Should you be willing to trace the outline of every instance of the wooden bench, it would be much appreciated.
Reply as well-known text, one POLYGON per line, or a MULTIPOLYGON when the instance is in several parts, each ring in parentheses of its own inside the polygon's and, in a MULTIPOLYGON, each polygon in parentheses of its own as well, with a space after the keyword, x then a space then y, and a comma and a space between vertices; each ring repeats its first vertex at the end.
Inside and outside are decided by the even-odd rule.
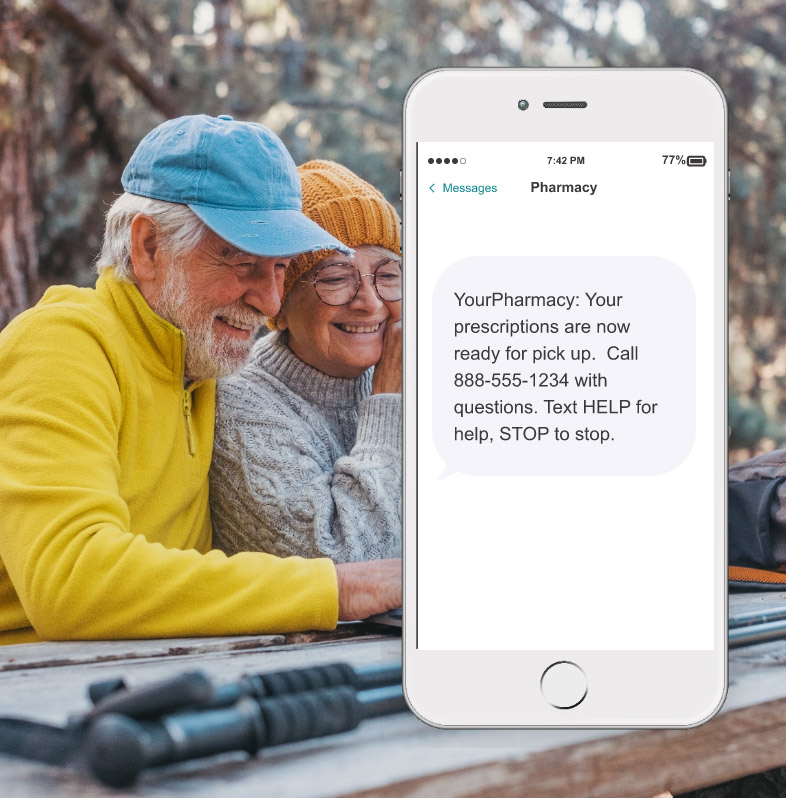
MULTIPOLYGON (((227 797, 257 795, 306 798, 325 796, 418 796, 502 798, 531 795, 540 798, 649 798, 670 791, 677 794, 786 764, 786 640, 731 650, 729 696, 721 713, 703 726, 688 730, 616 731, 590 730, 436 730, 407 713, 367 721, 351 733, 265 750, 252 759, 241 752, 149 771, 125 794, 151 796, 180 794, 227 797)), ((388 663, 400 659, 400 638, 377 628, 352 623, 332 633, 279 636, 33 644, 0 648, 0 713, 59 724, 90 707, 85 691, 89 683, 121 676, 131 685, 148 683, 189 670, 202 669, 218 682, 234 680, 243 674, 340 661, 357 666, 388 663)), ((80 773, 0 755, 1 796, 91 797, 119 794, 80 773)), ((731 613, 786 604, 786 592, 731 595, 731 613)))

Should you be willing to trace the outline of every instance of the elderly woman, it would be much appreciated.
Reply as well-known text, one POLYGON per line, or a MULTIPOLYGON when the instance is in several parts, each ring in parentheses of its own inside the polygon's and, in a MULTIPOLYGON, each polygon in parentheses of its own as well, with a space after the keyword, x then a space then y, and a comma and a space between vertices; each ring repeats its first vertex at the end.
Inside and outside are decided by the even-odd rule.
POLYGON ((270 325, 275 331, 256 342, 250 361, 240 373, 219 383, 214 451, 210 477, 214 545, 229 554, 257 549, 283 556, 328 557, 338 562, 401 556, 401 273, 399 221, 395 211, 379 192, 343 166, 327 161, 312 161, 300 167, 304 213, 356 252, 352 258, 333 252, 306 253, 292 260, 287 270, 281 310, 270 325))

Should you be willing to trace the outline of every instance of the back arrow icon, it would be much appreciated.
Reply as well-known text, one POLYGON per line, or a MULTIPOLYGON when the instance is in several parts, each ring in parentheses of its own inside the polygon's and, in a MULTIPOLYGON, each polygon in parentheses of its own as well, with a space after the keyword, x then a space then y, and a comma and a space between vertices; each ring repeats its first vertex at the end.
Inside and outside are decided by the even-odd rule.
POLYGON ((432 185, 429 187, 433 194, 434 192, 434 184, 430 184, 432 185))

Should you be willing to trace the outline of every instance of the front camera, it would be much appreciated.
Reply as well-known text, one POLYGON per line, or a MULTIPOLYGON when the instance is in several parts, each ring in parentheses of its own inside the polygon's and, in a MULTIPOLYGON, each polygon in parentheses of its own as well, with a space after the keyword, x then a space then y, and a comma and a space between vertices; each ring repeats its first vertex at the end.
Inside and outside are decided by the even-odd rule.
POLYGON ((529 106, 529 102, 524 99, 522 99, 518 101, 518 109, 522 111, 526 111, 529 106))

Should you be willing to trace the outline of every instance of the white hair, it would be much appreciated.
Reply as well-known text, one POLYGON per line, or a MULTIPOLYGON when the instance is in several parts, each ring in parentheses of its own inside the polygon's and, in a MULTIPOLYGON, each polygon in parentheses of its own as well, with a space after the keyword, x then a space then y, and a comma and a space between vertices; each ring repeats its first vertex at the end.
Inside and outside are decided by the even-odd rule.
POLYGON ((135 282, 135 276, 131 261, 131 222, 140 213, 151 217, 157 225, 161 237, 159 245, 172 256, 176 258, 197 247, 209 228, 185 205, 147 198, 125 192, 115 200, 106 215, 104 237, 101 252, 94 267, 100 273, 106 268, 115 267, 115 274, 118 279, 135 282))

